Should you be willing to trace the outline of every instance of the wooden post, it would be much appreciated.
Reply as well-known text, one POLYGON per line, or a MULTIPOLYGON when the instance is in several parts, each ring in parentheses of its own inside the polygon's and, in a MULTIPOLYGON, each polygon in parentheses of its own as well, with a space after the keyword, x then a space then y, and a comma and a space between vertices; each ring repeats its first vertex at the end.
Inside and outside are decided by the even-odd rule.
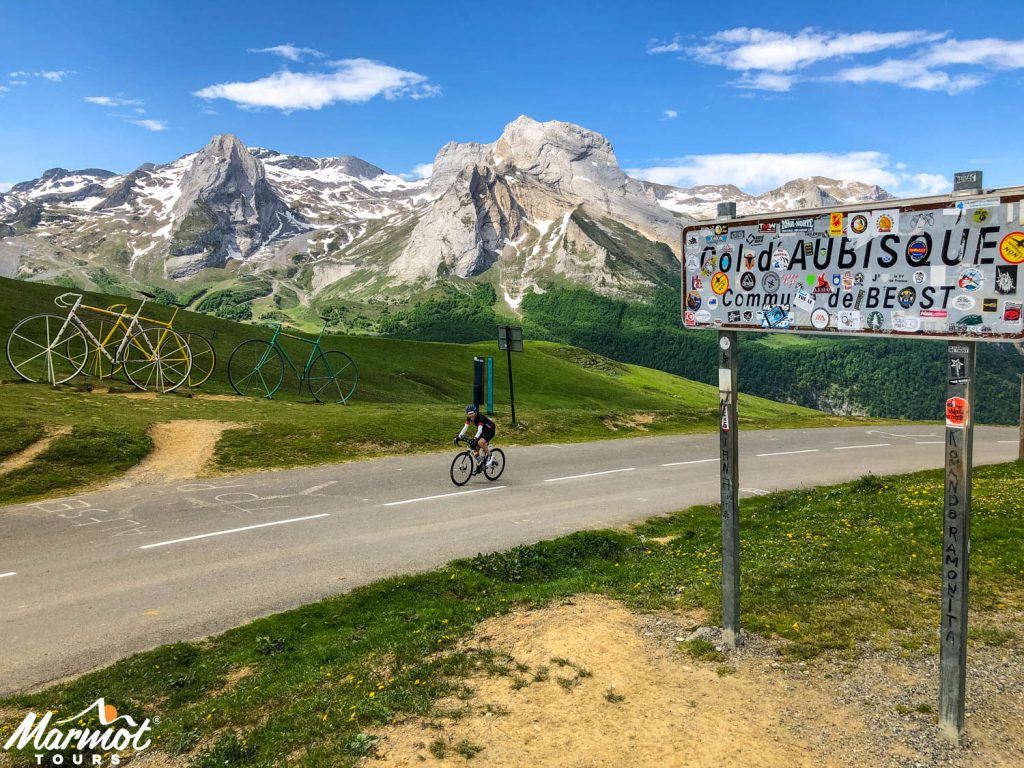
POLYGON ((964 727, 967 659, 971 489, 976 342, 949 341, 948 346, 948 377, 946 411, 945 468, 940 639, 940 667, 939 724, 942 735, 958 745, 964 727))
POLYGON ((722 575, 723 640, 730 647, 735 648, 740 640, 740 571, 738 445, 737 405, 736 400, 738 379, 737 334, 731 331, 719 331, 720 442, 722 575))

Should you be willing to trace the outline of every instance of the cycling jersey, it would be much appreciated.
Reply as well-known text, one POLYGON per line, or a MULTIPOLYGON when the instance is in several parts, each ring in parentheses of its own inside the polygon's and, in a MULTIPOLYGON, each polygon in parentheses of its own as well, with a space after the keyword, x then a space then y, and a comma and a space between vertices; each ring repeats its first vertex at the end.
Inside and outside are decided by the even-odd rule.
POLYGON ((485 440, 490 441, 493 437, 495 433, 495 426, 494 422, 480 412, 467 414, 466 421, 464 426, 460 433, 460 437, 464 436, 468 428, 475 426, 477 427, 475 438, 479 438, 483 436, 485 440))

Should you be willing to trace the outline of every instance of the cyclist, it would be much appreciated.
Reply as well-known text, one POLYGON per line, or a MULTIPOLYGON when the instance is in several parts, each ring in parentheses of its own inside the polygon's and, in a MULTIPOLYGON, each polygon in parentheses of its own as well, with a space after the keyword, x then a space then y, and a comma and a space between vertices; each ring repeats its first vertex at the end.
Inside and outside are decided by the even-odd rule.
POLYGON ((476 426, 476 435, 468 441, 472 449, 479 449, 480 453, 477 460, 477 467, 474 473, 481 471, 485 462, 489 465, 491 461, 489 447, 489 443, 494 437, 496 429, 494 422, 480 412, 475 404, 466 405, 466 418, 464 426, 454 441, 456 446, 470 427, 476 426))

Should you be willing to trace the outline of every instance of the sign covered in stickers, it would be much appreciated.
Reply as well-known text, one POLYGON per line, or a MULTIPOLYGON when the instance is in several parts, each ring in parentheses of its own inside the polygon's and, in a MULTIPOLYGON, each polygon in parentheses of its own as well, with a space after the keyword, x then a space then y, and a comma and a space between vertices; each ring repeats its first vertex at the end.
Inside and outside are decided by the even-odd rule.
POLYGON ((1021 308, 1024 292, 1017 275, 1024 276, 1024 186, 976 195, 885 201, 872 206, 858 205, 698 223, 683 229, 683 318, 685 327, 855 335, 885 334, 1001 341, 1024 339, 1021 308))

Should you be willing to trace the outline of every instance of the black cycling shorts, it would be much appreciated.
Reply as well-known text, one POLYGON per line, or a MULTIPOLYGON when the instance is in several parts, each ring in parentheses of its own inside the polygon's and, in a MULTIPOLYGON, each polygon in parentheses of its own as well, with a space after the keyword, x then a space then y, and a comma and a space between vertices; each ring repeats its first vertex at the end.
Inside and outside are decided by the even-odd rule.
POLYGON ((487 428, 485 427, 481 435, 481 439, 486 440, 489 444, 495 436, 495 428, 487 428))

